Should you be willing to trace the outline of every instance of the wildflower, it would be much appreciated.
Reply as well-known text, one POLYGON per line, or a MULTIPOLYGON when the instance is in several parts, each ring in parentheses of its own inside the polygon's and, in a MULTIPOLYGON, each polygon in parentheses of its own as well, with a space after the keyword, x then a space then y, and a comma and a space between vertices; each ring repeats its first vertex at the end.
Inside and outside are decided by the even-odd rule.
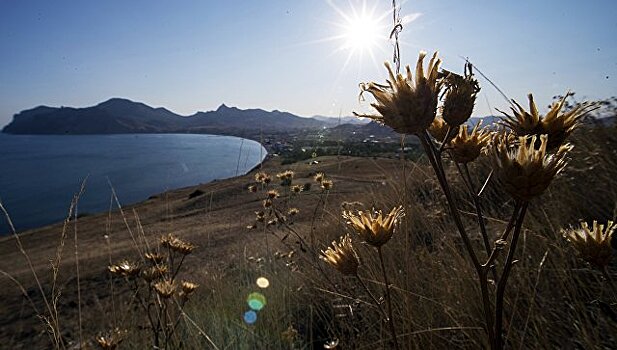
POLYGON ((466 63, 465 68, 465 75, 463 76, 451 72, 447 72, 443 80, 445 88, 445 97, 442 112, 443 119, 451 126, 459 126, 466 122, 471 116, 474 106, 477 94, 480 90, 478 82, 473 76, 471 64, 466 63))
POLYGON ((164 265, 161 264, 147 268, 142 271, 142 278, 147 282, 151 282, 158 279, 162 278, 169 270, 167 265, 164 265))
POLYGON ((262 203, 264 208, 268 208, 272 206, 272 200, 270 199, 265 199, 262 203))
POLYGON ((144 253, 144 257, 153 264, 159 264, 163 262, 165 260, 166 256, 162 254, 155 252, 144 253))
POLYGON ((548 135, 540 135, 540 145, 536 149, 536 136, 520 136, 518 145, 512 149, 508 144, 508 135, 496 137, 493 148, 493 169, 498 180, 502 183, 504 190, 518 200, 527 201, 541 194, 548 186, 554 177, 564 169, 567 163, 566 154, 572 149, 570 145, 561 146, 555 154, 550 155, 546 153, 548 135))
POLYGON ((581 258, 597 268, 604 269, 610 262, 612 255, 612 251, 611 242, 613 234, 615 230, 615 226, 612 221, 608 221, 606 225, 599 224, 594 220, 591 230, 586 222, 582 223, 580 228, 568 230, 564 232, 564 237, 570 241, 579 254, 581 258))
POLYGON ((168 236, 163 236, 160 241, 162 246, 170 249, 183 255, 188 255, 194 250, 195 246, 188 242, 182 240, 178 238, 171 234, 166 235, 168 236))
POLYGON ((437 141, 441 143, 445 140, 447 144, 448 140, 445 139, 448 135, 448 131, 450 130, 450 135, 457 134, 454 131, 458 129, 458 127, 453 128, 446 123, 444 119, 440 117, 436 117, 429 128, 428 131, 433 138, 437 141))
POLYGON ((324 179, 321 183, 321 188, 326 191, 328 191, 332 189, 333 185, 333 181, 324 179))
POLYGON ((325 174, 323 172, 319 172, 314 175, 314 181, 318 183, 321 183, 325 178, 325 174))
POLYGON ((389 241, 393 234, 395 229, 395 226, 404 215, 404 211, 401 205, 392 209, 385 217, 381 211, 359 211, 355 214, 349 211, 343 212, 343 217, 348 220, 347 224, 351 226, 360 236, 364 242, 378 248, 389 241))
POLYGON ((480 156, 481 153, 485 150, 491 139, 492 133, 488 130, 486 128, 480 129, 481 122, 476 124, 472 130, 471 134, 468 133, 468 125, 463 125, 460 129, 459 134, 450 141, 451 154, 455 162, 460 163, 467 163, 471 162, 480 156))
POLYGON ((328 247, 325 252, 322 249, 320 258, 335 268, 344 275, 356 275, 359 265, 359 259, 357 254, 353 247, 351 238, 348 233, 347 235, 341 237, 338 243, 335 241, 332 242, 332 247, 328 247))
POLYGON ((264 222, 265 218, 265 213, 262 211, 257 211, 256 213, 255 211, 256 217, 256 221, 259 222, 264 222))
POLYGON ((288 210, 288 215, 290 216, 294 216, 298 214, 299 213, 299 209, 294 207, 293 207, 288 210))
POLYGON ((127 260, 125 260, 115 265, 108 266, 108 270, 112 273, 125 277, 133 277, 139 274, 140 270, 139 266, 127 260))
POLYGON ((114 350, 118 348, 120 343, 123 341, 126 335, 127 331, 116 328, 112 331, 105 333, 107 334, 97 336, 96 341, 100 348, 104 350, 114 350))
POLYGON ((511 107, 513 114, 512 116, 502 111, 505 116, 503 123, 511 129, 518 136, 547 134, 548 138, 547 150, 552 150, 557 148, 562 145, 579 124, 581 118, 593 109, 596 105, 592 103, 586 103, 580 104, 566 112, 562 112, 563 107, 569 94, 567 94, 559 101, 554 102, 544 117, 540 115, 531 93, 528 95, 530 112, 528 112, 519 104, 512 99, 517 108, 511 107))
POLYGON ((291 191, 296 194, 302 192, 303 188, 304 187, 299 185, 295 185, 291 187, 291 191))
POLYGON ((185 296, 188 296, 192 294, 199 286, 198 284, 191 282, 187 281, 183 281, 181 284, 181 289, 185 296))
POLYGON ((157 283, 153 286, 155 290, 158 294, 160 296, 163 298, 170 298, 174 294, 176 287, 174 283, 172 281, 168 280, 164 280, 157 283))
POLYGON ((257 191, 257 186, 255 185, 249 185, 248 187, 248 191, 252 193, 258 192, 257 191))
POLYGON ((255 179, 258 183, 267 184, 271 182, 271 178, 267 173, 263 172, 258 172, 260 173, 255 174, 255 179))
POLYGON ((355 115, 359 117, 366 117, 391 127, 397 132, 403 134, 417 134, 426 130, 431 124, 435 117, 437 107, 440 85, 438 81, 438 72, 441 60, 437 58, 437 52, 432 56, 425 75, 423 67, 423 61, 427 52, 421 52, 416 66, 416 75, 414 80, 409 66, 406 67, 407 74, 405 78, 401 73, 395 76, 389 63, 385 63, 390 77, 387 86, 371 83, 363 86, 363 90, 372 94, 377 102, 371 104, 380 115, 355 115))
POLYGON ((280 196, 278 191, 274 190, 269 190, 267 193, 268 198, 271 199, 278 198, 280 196))
POLYGON ((287 170, 283 172, 276 175, 279 179, 281 182, 281 186, 290 186, 292 182, 294 176, 294 172, 291 170, 287 170))

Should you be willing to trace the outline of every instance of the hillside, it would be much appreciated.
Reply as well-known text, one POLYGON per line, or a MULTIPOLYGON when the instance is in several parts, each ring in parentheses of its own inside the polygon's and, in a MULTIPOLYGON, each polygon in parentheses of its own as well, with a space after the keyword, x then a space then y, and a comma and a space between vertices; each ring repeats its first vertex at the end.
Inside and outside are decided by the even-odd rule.
POLYGON ((11 134, 110 134, 133 133, 203 133, 245 136, 260 131, 259 127, 268 126, 264 132, 283 132, 322 128, 330 123, 310 118, 303 118, 286 112, 276 111, 269 112, 261 109, 250 109, 244 110, 222 104, 216 111, 198 112, 190 116, 181 116, 163 108, 154 108, 142 103, 120 98, 113 98, 95 106, 82 108, 41 106, 18 113, 2 131, 11 134))

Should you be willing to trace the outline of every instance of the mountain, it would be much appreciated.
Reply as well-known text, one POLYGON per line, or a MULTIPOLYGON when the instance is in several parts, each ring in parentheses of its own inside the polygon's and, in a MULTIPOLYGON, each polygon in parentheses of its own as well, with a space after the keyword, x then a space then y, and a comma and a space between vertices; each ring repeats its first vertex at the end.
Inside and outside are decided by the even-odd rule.
POLYGON ((354 116, 334 117, 320 116, 318 115, 311 118, 320 121, 326 123, 330 126, 334 127, 335 126, 347 124, 360 125, 369 124, 370 120, 366 118, 359 118, 354 116))
POLYGON ((163 108, 154 108, 142 103, 120 98, 113 98, 95 106, 82 108, 62 107, 58 108, 41 106, 15 114, 12 121, 1 131, 12 134, 110 134, 133 133, 209 133, 244 136, 264 132, 286 132, 321 128, 328 125, 324 122, 309 118, 303 118, 286 112, 276 111, 269 112, 259 109, 250 109, 244 110, 222 104, 216 111, 198 112, 190 116, 181 116, 163 108))

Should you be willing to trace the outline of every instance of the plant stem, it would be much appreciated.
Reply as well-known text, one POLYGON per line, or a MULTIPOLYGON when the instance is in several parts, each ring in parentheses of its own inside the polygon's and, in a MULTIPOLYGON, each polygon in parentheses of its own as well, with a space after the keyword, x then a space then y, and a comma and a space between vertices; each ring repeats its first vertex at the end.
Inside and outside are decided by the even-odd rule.
POLYGON ((617 302, 617 289, 613 281, 613 280, 608 271, 608 267, 606 265, 602 270, 602 272, 611 290, 616 302, 617 302))
POLYGON ((383 316, 387 318, 388 316, 381 306, 381 305, 377 299, 367 286, 364 281, 360 278, 360 276, 356 274, 356 276, 355 276, 360 283, 360 284, 366 292, 371 298, 372 300, 383 315, 383 316))
POLYGON ((388 321, 390 329, 392 336, 392 340, 394 344, 394 348, 398 350, 399 348, 393 317, 392 306, 390 291, 390 286, 388 280, 384 261, 382 251, 380 246, 377 249, 380 261, 382 272, 384 279, 386 293, 386 297, 388 316, 388 321))
POLYGON ((513 266, 514 256, 521 231, 528 204, 527 202, 523 202, 520 206, 520 212, 516 222, 512 240, 509 248, 508 253, 501 277, 498 283, 496 294, 495 309, 495 341, 492 348, 495 350, 499 350, 503 349, 503 318, 504 296, 509 276, 513 266))

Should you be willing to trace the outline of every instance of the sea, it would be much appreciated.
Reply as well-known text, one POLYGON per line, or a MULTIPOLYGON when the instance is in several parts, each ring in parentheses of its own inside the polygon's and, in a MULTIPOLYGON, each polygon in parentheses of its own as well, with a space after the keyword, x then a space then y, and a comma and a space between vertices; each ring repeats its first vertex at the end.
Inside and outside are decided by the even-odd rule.
MULTIPOLYGON (((61 221, 66 218, 73 196, 78 193, 83 183, 85 189, 78 203, 78 214, 90 214, 109 211, 113 188, 122 206, 132 204, 168 190, 206 183, 218 179, 223 179, 244 174, 260 163, 268 153, 259 142, 230 136, 182 134, 72 135, 12 135, 0 133, 0 200, 8 212, 15 229, 19 232, 61 221)), ((8 223, 3 214, 0 218, 0 234, 6 234, 10 232, 8 223)))

